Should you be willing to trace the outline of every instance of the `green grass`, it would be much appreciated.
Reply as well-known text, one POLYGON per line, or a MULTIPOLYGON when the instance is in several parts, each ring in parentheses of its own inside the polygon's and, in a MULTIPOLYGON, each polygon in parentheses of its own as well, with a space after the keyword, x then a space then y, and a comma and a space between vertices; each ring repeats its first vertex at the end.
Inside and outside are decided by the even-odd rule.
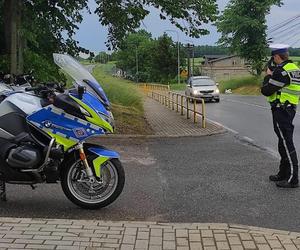
POLYGON ((137 111, 143 111, 142 95, 136 86, 132 82, 119 78, 114 77, 108 74, 112 66, 107 64, 103 65, 98 65, 94 68, 93 73, 94 77, 98 80, 108 97, 111 102, 115 104, 133 108, 137 111))
MULTIPOLYGON (((194 58, 194 61, 195 65, 199 65, 204 61, 203 57, 199 57, 201 58, 194 58)), ((191 58, 191 60, 192 60, 192 59, 191 58)))
POLYGON ((180 83, 182 84, 170 84, 170 90, 173 91, 181 91, 185 90, 186 86, 186 84, 184 83, 180 83))
POLYGON ((250 76, 248 77, 239 78, 235 78, 228 80, 224 81, 220 81, 219 90, 220 88, 221 93, 224 93, 226 89, 232 89, 234 93, 243 94, 257 94, 259 93, 259 89, 261 85, 262 81, 262 77, 250 76))
POLYGON ((79 62, 84 65, 88 65, 93 64, 88 60, 83 60, 79 62))
POLYGON ((296 57, 298 56, 292 56, 289 58, 295 62, 300 62, 300 56, 296 57))
POLYGON ((116 133, 123 134, 151 134, 151 130, 144 117, 143 100, 143 96, 136 85, 130 81, 119 78, 114 77, 111 75, 114 65, 112 64, 99 64, 94 68, 93 73, 94 76, 103 88, 109 99, 112 104, 112 110, 115 117, 116 123, 116 133))

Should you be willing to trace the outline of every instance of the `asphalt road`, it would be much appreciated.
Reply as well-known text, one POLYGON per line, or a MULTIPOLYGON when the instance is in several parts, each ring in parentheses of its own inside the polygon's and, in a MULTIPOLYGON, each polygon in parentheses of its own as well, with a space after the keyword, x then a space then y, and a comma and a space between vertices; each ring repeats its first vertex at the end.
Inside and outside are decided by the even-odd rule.
MULTIPOLYGON (((261 96, 249 96, 227 95, 222 95, 220 103, 207 103, 206 105, 208 118, 212 120, 220 123, 235 133, 238 133, 239 137, 267 149, 271 153, 278 156, 277 149, 277 138, 273 130, 271 111, 269 105, 266 101, 265 97, 261 96)), ((296 148, 300 151, 300 114, 297 113, 294 121, 295 127, 294 135, 296 148)))
POLYGON ((101 210, 89 211, 78 208, 66 199, 59 185, 40 185, 36 190, 26 187, 8 185, 8 203, 1 203, 0 210, 0 216, 31 217, 68 218, 112 220, 139 220, 167 222, 214 222, 235 223, 296 231, 300 231, 300 202, 300 189, 288 190, 277 189, 274 184, 268 181, 268 174, 273 173, 277 165, 277 160, 269 154, 255 147, 244 143, 228 134, 208 137, 155 139, 147 140, 116 140, 108 142, 100 141, 105 145, 119 151, 126 171, 126 184, 123 192, 117 201, 110 206, 101 210))

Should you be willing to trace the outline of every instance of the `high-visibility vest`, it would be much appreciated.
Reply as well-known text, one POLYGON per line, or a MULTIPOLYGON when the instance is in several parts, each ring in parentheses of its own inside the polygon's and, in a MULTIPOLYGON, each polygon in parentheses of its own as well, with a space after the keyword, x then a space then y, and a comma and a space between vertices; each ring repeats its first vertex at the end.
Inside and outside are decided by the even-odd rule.
MULTIPOLYGON (((296 64, 292 63, 287 63, 283 68, 290 78, 290 84, 284 87, 277 92, 267 98, 269 102, 274 102, 275 100, 279 100, 279 102, 283 104, 287 101, 292 104, 298 105, 297 104, 299 103, 300 93, 300 70, 298 66, 296 64)), ((277 82, 271 79, 270 78, 270 82, 272 81, 277 82)))

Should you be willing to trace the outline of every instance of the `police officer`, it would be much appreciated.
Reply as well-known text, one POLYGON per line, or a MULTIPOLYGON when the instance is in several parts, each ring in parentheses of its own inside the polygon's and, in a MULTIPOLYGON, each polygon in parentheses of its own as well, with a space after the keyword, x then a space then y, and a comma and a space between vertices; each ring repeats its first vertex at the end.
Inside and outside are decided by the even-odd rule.
POLYGON ((273 120, 274 131, 278 137, 278 149, 281 159, 278 173, 269 177, 270 181, 274 181, 278 187, 285 188, 294 188, 298 187, 298 164, 297 153, 293 141, 293 135, 294 129, 293 122, 296 112, 296 107, 299 102, 300 92, 300 70, 296 64, 289 60, 288 45, 278 44, 270 45, 272 52, 272 59, 275 64, 274 67, 268 67, 267 74, 264 79, 262 88, 261 89, 261 93, 267 97, 268 101, 271 105, 273 120))

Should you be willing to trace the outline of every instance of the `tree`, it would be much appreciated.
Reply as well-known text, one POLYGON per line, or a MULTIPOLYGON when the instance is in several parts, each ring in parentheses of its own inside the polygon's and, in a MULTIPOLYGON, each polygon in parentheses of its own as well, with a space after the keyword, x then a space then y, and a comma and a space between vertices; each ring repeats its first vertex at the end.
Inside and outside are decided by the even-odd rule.
POLYGON ((108 46, 115 48, 119 46, 128 32, 133 32, 140 26, 141 22, 149 13, 148 7, 151 6, 160 10, 160 18, 164 20, 168 18, 175 26, 190 36, 198 38, 202 35, 205 35, 209 33, 206 29, 202 27, 202 23, 206 24, 211 21, 216 21, 217 12, 217 5, 216 0, 174 0, 170 1, 160 0, 145 0, 141 1, 137 0, 95 0, 98 5, 95 12, 99 15, 99 19, 102 25, 108 26, 109 35, 108 38, 108 46), (182 22, 183 19, 186 22, 182 22))
POLYGON ((177 73, 177 46, 167 34, 162 35, 164 36, 159 37, 155 45, 155 53, 153 53, 152 62, 152 66, 150 71, 154 81, 168 82, 172 79, 174 79, 177 73))
MULTIPOLYGON (((173 42, 171 38, 165 34, 157 39, 153 39, 150 33, 143 30, 128 35, 119 49, 116 54, 117 64, 117 68, 121 69, 133 78, 138 76, 139 81, 154 82, 159 82, 166 83, 174 79, 177 75, 177 43, 173 42)), ((181 51, 181 65, 184 65, 184 60, 183 51, 181 51)))
POLYGON ((105 52, 100 52, 95 58, 95 62, 102 63, 100 64, 104 64, 108 63, 109 59, 109 55, 105 52))
POLYGON ((290 56, 300 56, 300 48, 290 48, 289 51, 290 56))
MULTIPOLYGON (((17 62, 11 60, 11 69, 18 65, 23 65, 22 60, 24 53, 25 67, 34 67, 41 77, 51 78, 53 73, 59 71, 55 71, 51 62, 53 52, 65 52, 71 54, 77 54, 86 50, 78 46, 78 42, 73 37, 77 28, 77 24, 82 21, 82 10, 87 8, 88 0, 66 0, 62 1, 54 0, 0 0, 1 25, 0 34, 5 34, 5 41, 1 40, 0 48, 4 48, 0 58, 7 60, 8 55, 16 54, 12 41, 7 34, 11 34, 11 37, 17 37, 16 33, 21 35, 19 40, 22 41, 22 46, 16 46, 19 48, 17 62), (10 8, 12 2, 16 2, 20 3, 20 7, 16 8, 10 8), (18 23, 17 28, 12 30, 12 23, 18 23), (10 15, 16 12, 18 15, 10 15), (50 74, 44 72, 51 72, 51 76, 50 74)), ((128 33, 133 31, 140 26, 141 22, 149 12, 147 8, 150 6, 160 9, 161 13, 160 17, 163 19, 169 18, 173 24, 193 37, 198 37, 204 34, 208 34, 207 30, 203 28, 201 24, 216 20, 217 10, 216 0, 176 0, 172 1, 154 0, 145 0, 141 1, 133 0, 96 0, 97 6, 95 13, 99 15, 99 20, 103 25, 108 26, 109 32, 107 45, 111 48, 120 47, 123 39, 128 33), (184 25, 181 19, 185 20, 184 25)))
POLYGON ((82 48, 78 46, 78 43, 72 38, 77 28, 76 24, 82 20, 81 10, 87 7, 87 0, 73 0, 61 1, 51 0, 47 1, 39 0, 34 1, 24 0, 2 0, 0 3, 1 19, 2 25, 0 29, 0 33, 4 34, 5 40, 0 40, 1 54, 1 58, 6 59, 10 57, 11 73, 22 73, 23 69, 22 65, 25 65, 24 71, 34 68, 37 76, 46 80, 58 78, 59 74, 58 70, 53 65, 52 52, 65 52, 73 55, 78 53, 82 48), (17 68, 20 64, 22 66, 17 68), (18 57, 15 56, 17 53, 18 57))
POLYGON ((152 53, 153 41, 151 34, 142 29, 137 32, 128 34, 124 39, 117 53, 117 67, 124 71, 130 76, 137 80, 137 76, 141 81, 148 79, 147 69, 149 64, 151 60, 152 53))
POLYGON ((276 5, 280 6, 282 4, 281 0, 231 0, 217 22, 218 31, 222 33, 219 43, 222 45, 230 47, 231 51, 246 59, 251 66, 253 71, 258 75, 262 74, 263 65, 268 53, 267 47, 268 47, 266 31, 267 27, 266 22, 266 16, 270 11, 271 5, 276 5))
POLYGON ((196 58, 199 57, 203 57, 205 55, 228 55, 229 53, 228 48, 223 47, 219 46, 215 46, 204 45, 200 46, 195 46, 194 49, 194 54, 196 58))

